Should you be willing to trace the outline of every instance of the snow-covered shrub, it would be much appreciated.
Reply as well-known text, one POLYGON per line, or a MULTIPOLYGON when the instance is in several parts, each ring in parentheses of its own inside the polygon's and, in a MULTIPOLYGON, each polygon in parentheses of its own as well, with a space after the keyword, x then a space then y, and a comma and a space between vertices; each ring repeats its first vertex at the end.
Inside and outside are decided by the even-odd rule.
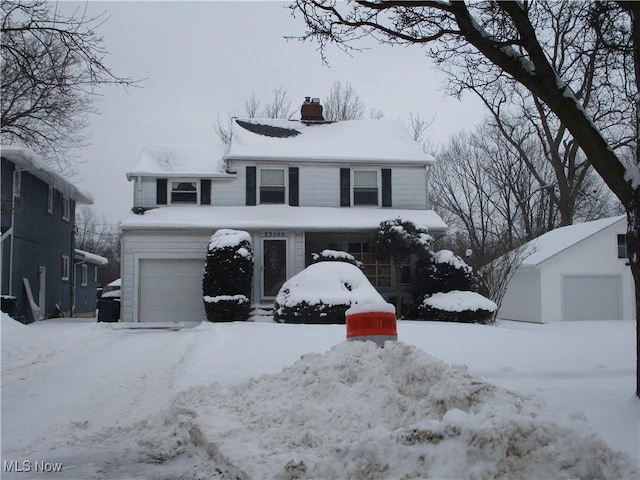
POLYGON ((472 290, 475 283, 475 276, 472 268, 465 263, 464 260, 449 250, 440 250, 419 261, 416 268, 417 272, 418 281, 414 283, 414 294, 420 301, 425 295, 441 292, 447 292, 455 290, 464 291, 472 290))
POLYGON ((245 320, 249 317, 251 292, 253 273, 253 253, 250 235, 244 231, 223 229, 216 231, 211 238, 208 247, 203 277, 203 297, 207 319, 213 322, 245 320))
POLYGON ((420 316, 423 320, 469 323, 490 323, 497 308, 495 303, 476 292, 452 290, 448 292, 441 292, 426 296, 419 308, 420 316))
POLYGON ((287 281, 281 288, 275 300, 274 313, 274 320, 282 323, 345 324, 345 311, 352 307, 369 305, 373 311, 377 309, 390 307, 372 285, 360 269, 349 263, 337 261, 324 261, 311 265, 287 281))
POLYGON ((361 269, 363 265, 362 262, 358 261, 354 256, 346 252, 342 251, 332 250, 326 249, 319 253, 312 253, 312 264, 313 264, 325 261, 333 261, 344 262, 349 263, 361 269))

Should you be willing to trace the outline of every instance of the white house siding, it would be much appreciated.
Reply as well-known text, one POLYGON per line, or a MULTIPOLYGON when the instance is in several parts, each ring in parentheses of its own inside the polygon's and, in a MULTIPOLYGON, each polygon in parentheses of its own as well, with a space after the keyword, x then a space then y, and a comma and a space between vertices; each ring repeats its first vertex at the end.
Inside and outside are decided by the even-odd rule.
POLYGON ((238 175, 232 179, 212 179, 212 191, 211 204, 217 206, 238 206, 245 205, 246 201, 246 164, 241 162, 234 162, 232 169, 238 175))
POLYGON ((137 206, 149 207, 157 205, 157 195, 156 178, 141 177, 140 182, 136 179, 136 188, 134 190, 134 205, 137 206))
POLYGON ((426 172, 424 167, 396 167, 392 169, 392 204, 394 208, 423 209, 427 209, 427 187, 426 172))
POLYGON ((300 166, 299 177, 300 206, 329 207, 340 207, 340 167, 333 165, 304 165, 300 166))
POLYGON ((522 268, 518 270, 509 283, 498 317, 502 319, 509 320, 536 322, 541 322, 541 296, 540 271, 534 267, 532 268, 522 268))

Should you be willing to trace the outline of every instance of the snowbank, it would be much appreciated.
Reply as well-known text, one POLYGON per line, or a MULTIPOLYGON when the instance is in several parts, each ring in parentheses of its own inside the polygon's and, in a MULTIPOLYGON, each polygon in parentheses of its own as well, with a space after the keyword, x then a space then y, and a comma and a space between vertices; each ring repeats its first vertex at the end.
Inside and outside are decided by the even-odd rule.
POLYGON ((482 310, 493 312, 497 311, 497 305, 492 301, 483 296, 478 293, 469 291, 459 291, 455 290, 446 293, 440 292, 432 295, 424 299, 423 304, 441 310, 451 312, 473 311, 482 310))
POLYGON ((178 407, 195 412, 203 434, 212 444, 211 448, 243 470, 247 478, 634 478, 637 474, 624 456, 611 450, 591 433, 583 419, 547 411, 543 402, 532 400, 473 378, 462 368, 454 368, 412 346, 399 342, 388 343, 383 350, 368 342, 343 342, 324 354, 307 354, 277 375, 265 375, 238 386, 224 388, 219 385, 193 388, 177 397, 178 407))

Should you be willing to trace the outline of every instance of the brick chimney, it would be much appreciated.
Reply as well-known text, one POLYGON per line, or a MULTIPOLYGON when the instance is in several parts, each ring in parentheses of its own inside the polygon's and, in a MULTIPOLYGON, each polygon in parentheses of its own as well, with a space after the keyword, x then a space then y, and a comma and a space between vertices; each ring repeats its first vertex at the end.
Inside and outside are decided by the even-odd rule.
POLYGON ((305 97, 305 100, 301 108, 301 121, 324 121, 323 114, 323 108, 320 103, 320 99, 318 98, 305 97))

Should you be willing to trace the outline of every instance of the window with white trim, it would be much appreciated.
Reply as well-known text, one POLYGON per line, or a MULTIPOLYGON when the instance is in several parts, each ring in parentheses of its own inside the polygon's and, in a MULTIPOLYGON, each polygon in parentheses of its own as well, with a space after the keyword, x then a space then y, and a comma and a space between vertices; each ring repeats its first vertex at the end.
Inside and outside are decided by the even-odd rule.
POLYGON ((69 221, 71 216, 71 199, 65 195, 63 195, 63 211, 62 216, 63 220, 69 221))
POLYGON ((259 204, 285 204, 286 194, 286 176, 284 168, 261 168, 259 171, 259 204))
POLYGON ((88 268, 87 264, 82 264, 81 267, 81 285, 83 286, 87 286, 88 280, 88 268))
POLYGON ((624 234, 618 234, 617 237, 617 248, 618 258, 623 259, 628 259, 627 242, 626 235, 624 234))
POLYGON ((47 212, 50 214, 54 213, 53 212, 54 192, 54 191, 53 187, 49 185, 48 187, 47 208, 47 212))
POLYGON ((170 185, 170 204, 198 204, 198 186, 199 182, 195 180, 180 179, 178 180, 171 180, 170 185))
POLYGON ((353 198, 352 205, 356 206, 359 205, 378 206, 379 202, 380 184, 379 171, 375 170, 353 170, 353 185, 352 192, 353 198))
POLYGON ((61 279, 65 281, 69 281, 70 269, 70 260, 69 256, 65 255, 62 255, 61 274, 61 279))

